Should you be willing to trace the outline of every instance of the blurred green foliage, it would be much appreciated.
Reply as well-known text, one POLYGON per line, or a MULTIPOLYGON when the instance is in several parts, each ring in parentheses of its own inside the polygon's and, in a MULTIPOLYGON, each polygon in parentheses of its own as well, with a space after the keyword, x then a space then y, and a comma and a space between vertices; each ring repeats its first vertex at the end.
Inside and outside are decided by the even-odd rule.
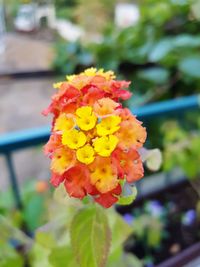
POLYGON ((24 204, 23 208, 23 212, 13 208, 14 204, 13 194, 11 189, 4 192, 1 192, 0 197, 0 214, 4 215, 10 220, 11 220, 16 227, 23 228, 26 224, 27 231, 31 232, 41 225, 46 222, 46 218, 45 214, 46 204, 47 200, 51 194, 47 185, 46 191, 42 193, 37 191, 37 184, 38 182, 34 179, 23 184, 21 192, 22 198, 24 204))
POLYGON ((54 64, 56 71, 63 73, 71 73, 92 65, 113 70, 134 82, 134 92, 138 93, 141 98, 144 97, 140 104, 151 101, 183 95, 187 95, 198 92, 200 87, 200 59, 199 55, 200 43, 200 36, 199 32, 200 22, 199 17, 194 14, 194 5, 196 5, 196 1, 164 0, 159 1, 155 0, 143 0, 139 5, 141 16, 137 24, 131 27, 124 29, 118 29, 114 26, 109 25, 104 33, 101 41, 97 43, 87 41, 87 43, 78 42, 74 43, 67 43, 63 42, 57 46, 54 64), (75 47, 68 52, 68 46, 75 47), (60 59, 62 53, 62 59, 60 59))
MULTIPOLYGON (((175 167, 178 167, 182 169, 186 175, 188 177, 192 180, 199 179, 200 171, 199 163, 200 161, 200 155, 199 151, 200 145, 200 118, 198 114, 193 113, 186 121, 180 122, 175 121, 171 120, 162 125, 162 129, 164 137, 164 155, 163 153, 164 159, 164 168, 166 171, 170 170, 175 167)), ((200 188, 196 188, 200 193, 200 188)))
MULTIPOLYGON (((123 251, 123 244, 133 230, 128 226, 118 213, 113 209, 108 211, 93 203, 85 205, 78 200, 68 197, 65 191, 64 186, 60 186, 48 200, 46 208, 43 212, 43 216, 46 218, 43 222, 47 223, 42 226, 41 222, 34 230, 34 238, 28 236, 19 228, 11 218, 6 218, 0 214, 0 226, 1 230, 0 237, 0 263, 2 267, 14 266, 19 267, 23 266, 24 259, 26 266, 35 267, 63 267, 67 265, 75 267, 80 266, 76 261, 77 257, 81 262, 81 266, 87 267, 92 266, 95 259, 95 266, 105 266, 105 262, 100 265, 99 260, 106 261, 106 253, 110 252, 109 260, 105 267, 113 267, 120 263, 121 267, 130 267, 132 263, 136 267, 142 267, 141 263, 134 255, 128 254, 123 251), (109 231, 112 231, 112 246, 110 240, 109 231), (101 243, 103 234, 106 242, 101 243), (92 253, 97 250, 102 253, 92 253), (72 246, 70 243, 70 234, 72 241, 72 246), (105 250, 104 245, 106 246, 106 252, 105 250)), ((39 209, 37 205, 29 211, 32 211, 32 219, 36 216, 40 216, 35 214, 35 209, 39 209)), ((35 195, 39 194, 35 191, 35 195)))
POLYGON ((57 18, 69 19, 69 20, 73 21, 74 19, 74 9, 76 2, 77 1, 71 0, 55 0, 54 2, 56 10, 56 14, 57 18))
POLYGON ((131 239, 127 241, 129 246, 130 246, 131 242, 136 243, 141 243, 145 248, 145 252, 149 253, 151 249, 159 249, 161 246, 162 241, 166 238, 167 234, 166 229, 165 229, 168 222, 167 217, 168 212, 167 208, 157 201, 153 201, 149 200, 151 201, 146 201, 143 206, 133 209, 132 214, 129 214, 129 216, 132 216, 132 221, 130 224, 132 227, 134 231, 133 232, 133 237, 135 238, 129 238, 131 239))

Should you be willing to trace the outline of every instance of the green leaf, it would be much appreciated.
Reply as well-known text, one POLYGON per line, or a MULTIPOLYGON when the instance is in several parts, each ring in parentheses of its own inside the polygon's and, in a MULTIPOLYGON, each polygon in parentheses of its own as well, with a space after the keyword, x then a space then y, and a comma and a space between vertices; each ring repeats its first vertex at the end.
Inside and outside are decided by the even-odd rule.
POLYGON ((128 253, 126 253, 124 257, 125 266, 128 267, 143 267, 143 265, 142 261, 139 260, 135 255, 128 253))
POLYGON ((10 189, 6 191, 1 191, 0 196, 0 206, 1 208, 10 209, 13 207, 13 201, 12 192, 10 189))
POLYGON ((106 265, 106 267, 116 267, 116 263, 119 265, 117 266, 121 266, 121 263, 123 263, 122 260, 123 251, 123 247, 122 245, 120 246, 112 252, 109 256, 108 261, 106 265))
POLYGON ((149 247, 158 247, 160 245, 162 237, 162 226, 163 225, 159 224, 159 221, 154 220, 156 221, 152 221, 153 225, 150 225, 150 226, 147 232, 147 243, 149 247))
POLYGON ((29 257, 31 260, 31 267, 55 267, 49 262, 49 258, 48 258, 51 251, 51 250, 46 248, 42 246, 36 242, 35 242, 33 246, 31 247, 31 251, 29 253, 29 257))
POLYGON ((114 267, 118 266, 123 267, 142 267, 144 266, 142 262, 134 255, 129 253, 123 253, 123 251, 121 247, 121 252, 119 249, 120 254, 118 258, 114 259, 111 262, 110 260, 106 266, 107 267, 114 267))
POLYGON ((149 60, 152 62, 156 62, 161 60, 168 55, 168 53, 172 51, 173 47, 174 48, 172 39, 170 38, 167 38, 160 40, 154 47, 150 53, 149 56, 149 60))
POLYGON ((75 261, 75 258, 73 253, 70 247, 68 246, 61 246, 63 247, 58 247, 51 251, 50 255, 49 256, 49 262, 51 263, 52 267, 64 267, 68 266, 75 267, 79 267, 75 261))
POLYGON ((179 67, 179 70, 183 72, 185 74, 194 78, 200 78, 200 56, 190 56, 192 57, 188 57, 181 60, 178 67, 179 67))
POLYGON ((24 214, 25 220, 28 225, 29 229, 32 231, 36 229, 42 223, 41 218, 42 215, 44 211, 44 197, 41 195, 37 194, 32 196, 31 197, 28 201, 29 202, 25 205, 24 214))
POLYGON ((110 254, 108 260, 107 267, 123 266, 124 267, 123 254, 123 245, 124 243, 131 234, 133 230, 122 218, 114 209, 113 210, 109 210, 108 214, 109 222, 112 232, 112 242, 110 254))
POLYGON ((6 243, 9 239, 14 239, 20 242, 21 244, 25 245, 30 246, 32 242, 32 239, 30 238, 20 230, 17 227, 13 226, 9 220, 1 215, 0 216, 0 230, 1 228, 0 235, 0 243, 1 241, 6 243))
POLYGON ((106 263, 109 251, 111 236, 110 230, 108 224, 107 218, 103 209, 99 206, 93 204, 93 206, 88 206, 77 213, 74 217, 72 221, 71 228, 71 233, 70 231, 71 237, 72 247, 75 255, 80 267, 104 267, 106 263))
POLYGON ((117 204, 122 205, 128 205, 132 203, 135 199, 137 195, 137 190, 135 186, 131 186, 127 184, 125 184, 123 188, 122 195, 122 197, 121 195, 117 203, 117 204))
POLYGON ((109 223, 112 230, 112 241, 111 250, 111 254, 117 252, 115 251, 119 249, 120 246, 122 249, 123 244, 131 234, 133 231, 133 229, 123 220, 122 216, 118 214, 115 210, 111 211, 109 209, 108 217, 109 219, 109 223))
POLYGON ((35 238, 36 242, 44 247, 48 248, 52 248, 56 246, 56 243, 54 238, 52 234, 47 232, 38 232, 40 231, 36 232, 36 234, 35 238))
POLYGON ((163 84, 167 82, 169 78, 169 71, 165 69, 157 67, 153 67, 155 68, 152 68, 138 72, 138 77, 145 80, 149 81, 156 84, 163 84))
POLYGON ((0 241, 0 266, 3 267, 23 267, 23 260, 21 256, 10 246, 8 244, 2 243, 0 241))
POLYGON ((195 47, 199 47, 200 45, 200 36, 195 36, 187 34, 182 34, 178 35, 178 36, 174 38, 174 45, 177 47, 175 48, 187 47, 185 48, 195 47))

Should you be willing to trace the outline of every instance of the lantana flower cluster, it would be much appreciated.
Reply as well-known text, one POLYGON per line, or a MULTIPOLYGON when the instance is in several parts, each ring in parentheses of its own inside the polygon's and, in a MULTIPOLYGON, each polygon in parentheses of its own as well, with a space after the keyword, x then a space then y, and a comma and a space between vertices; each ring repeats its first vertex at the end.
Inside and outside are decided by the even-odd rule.
POLYGON ((66 76, 68 80, 54 84, 57 91, 53 96, 51 104, 47 109, 42 112, 46 115, 52 112, 53 116, 52 128, 50 138, 44 148, 45 153, 51 158, 51 170, 52 174, 51 181, 52 185, 56 187, 63 182, 69 196, 81 199, 89 195, 98 203, 107 208, 111 206, 118 201, 122 193, 122 188, 125 183, 131 184, 143 177, 143 164, 138 149, 142 147, 146 137, 146 131, 141 122, 132 114, 128 108, 123 108, 119 100, 126 100, 131 97, 131 93, 127 89, 131 82, 115 80, 115 74, 111 71, 105 72, 101 69, 90 68, 77 75, 66 76))

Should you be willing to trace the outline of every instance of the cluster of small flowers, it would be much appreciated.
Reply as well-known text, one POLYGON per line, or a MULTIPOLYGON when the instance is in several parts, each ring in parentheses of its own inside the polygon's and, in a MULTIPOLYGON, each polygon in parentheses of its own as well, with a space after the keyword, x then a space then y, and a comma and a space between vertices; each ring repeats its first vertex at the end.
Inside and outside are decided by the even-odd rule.
POLYGON ((126 100, 131 97, 131 93, 125 89, 129 86, 130 82, 115 80, 114 72, 110 71, 105 72, 101 69, 90 68, 77 75, 68 76, 66 81, 54 84, 54 87, 58 90, 52 98, 51 104, 43 113, 46 115, 51 112, 53 115, 52 129, 50 138, 44 149, 46 154, 51 158, 51 169, 52 173, 51 182, 55 187, 64 182, 66 190, 70 196, 81 199, 88 195, 92 196, 95 201, 107 208, 117 202, 122 192, 122 187, 125 182, 132 183, 143 177, 143 164, 137 149, 142 147, 146 137, 146 130, 136 118, 127 108, 123 108, 119 100, 126 100))

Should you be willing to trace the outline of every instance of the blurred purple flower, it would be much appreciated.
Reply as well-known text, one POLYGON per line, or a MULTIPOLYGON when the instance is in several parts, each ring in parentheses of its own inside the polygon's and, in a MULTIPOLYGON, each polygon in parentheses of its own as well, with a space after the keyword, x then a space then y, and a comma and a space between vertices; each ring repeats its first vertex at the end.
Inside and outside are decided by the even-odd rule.
POLYGON ((150 213, 153 217, 161 217, 164 213, 164 208, 159 201, 155 200, 151 200, 153 201, 149 201, 146 206, 146 211, 150 213))
POLYGON ((196 219, 196 211, 192 209, 190 210, 189 210, 186 212, 185 213, 182 218, 182 224, 186 226, 188 226, 192 224, 193 224, 193 223, 196 219))
POLYGON ((126 223, 130 225, 131 225, 134 219, 134 217, 130 214, 126 213, 128 214, 123 215, 123 217, 126 223))

